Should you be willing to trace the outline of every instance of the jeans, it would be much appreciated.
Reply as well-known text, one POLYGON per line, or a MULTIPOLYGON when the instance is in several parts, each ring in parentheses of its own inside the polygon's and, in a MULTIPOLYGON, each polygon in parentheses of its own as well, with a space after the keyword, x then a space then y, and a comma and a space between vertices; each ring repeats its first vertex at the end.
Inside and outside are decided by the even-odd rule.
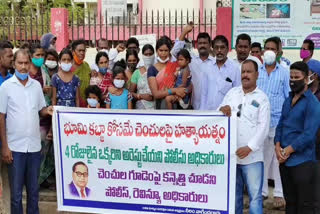
POLYGON ((263 203, 262 192, 264 168, 263 162, 257 162, 247 165, 243 165, 237 164, 236 177, 236 199, 235 197, 236 202, 235 213, 238 214, 243 214, 243 195, 244 185, 246 185, 248 191, 249 197, 249 214, 263 214, 263 203))
POLYGON ((295 166, 289 167, 282 164, 280 166, 280 172, 283 185, 283 189, 284 195, 286 202, 286 214, 313 214, 317 213, 316 192, 318 188, 316 184, 316 177, 317 163, 309 161, 295 166))
POLYGON ((39 189, 38 180, 40 167, 40 163, 41 157, 40 152, 28 153, 12 152, 13 159, 12 163, 8 165, 9 182, 10 186, 11 198, 11 214, 23 214, 22 199, 22 193, 24 183, 26 185, 27 199, 27 214, 39 214, 38 200, 39 198, 39 189))

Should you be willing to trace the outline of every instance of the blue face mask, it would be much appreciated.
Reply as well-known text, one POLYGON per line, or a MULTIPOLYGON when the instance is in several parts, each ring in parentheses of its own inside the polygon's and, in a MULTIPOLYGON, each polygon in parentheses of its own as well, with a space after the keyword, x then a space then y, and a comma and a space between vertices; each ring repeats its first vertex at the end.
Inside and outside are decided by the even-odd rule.
POLYGON ((44 58, 32 58, 32 63, 37 67, 41 67, 42 66, 44 62, 44 58))
POLYGON ((99 68, 99 72, 104 75, 107 73, 108 69, 109 68, 99 68))
POLYGON ((21 73, 17 71, 19 70, 15 70, 15 74, 17 78, 23 81, 27 79, 29 75, 29 73, 21 73))
POLYGON ((98 103, 99 102, 95 99, 91 98, 87 98, 87 102, 90 107, 95 108, 96 108, 96 107, 98 103))

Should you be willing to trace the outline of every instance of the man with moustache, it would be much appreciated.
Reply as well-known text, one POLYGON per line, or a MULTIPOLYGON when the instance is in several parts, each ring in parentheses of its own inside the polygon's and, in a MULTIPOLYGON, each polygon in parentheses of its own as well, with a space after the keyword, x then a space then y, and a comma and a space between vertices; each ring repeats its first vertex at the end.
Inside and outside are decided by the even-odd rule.
POLYGON ((235 65, 233 61, 228 58, 227 56, 229 49, 228 41, 226 37, 222 35, 217 35, 212 42, 214 55, 216 56, 216 60, 213 64, 213 69, 209 72, 205 72, 205 76, 202 87, 202 97, 201 110, 215 110, 221 103, 224 97, 231 88, 239 86, 241 83, 241 76, 239 68, 235 65))
POLYGON ((266 197, 268 196, 268 179, 272 173, 275 185, 273 193, 274 197, 274 201, 273 206, 276 208, 280 208, 285 206, 285 202, 283 198, 283 193, 282 186, 279 169, 279 164, 276 157, 274 143, 275 129, 281 116, 281 112, 284 101, 289 95, 290 88, 289 83, 289 71, 278 63, 276 60, 279 50, 279 42, 277 38, 272 37, 265 40, 264 51, 264 65, 260 66, 259 71, 259 78, 257 82, 259 88, 266 93, 269 99, 271 107, 271 115, 270 130, 268 135, 265 140, 264 145, 264 165, 265 169, 264 173, 263 196, 266 197))
POLYGON ((15 74, 11 78, 1 85, 0 90, 0 131, 2 159, 7 165, 8 169, 11 197, 11 213, 23 213, 22 200, 22 196, 23 186, 26 185, 27 199, 27 213, 39 214, 39 209, 38 205, 39 191, 38 179, 40 167, 41 153, 40 155, 41 145, 39 121, 39 116, 45 117, 52 114, 52 106, 45 108, 46 104, 41 86, 39 82, 30 78, 29 73, 31 62, 31 58, 28 52, 24 50, 18 50, 14 56, 14 62, 15 74))
POLYGON ((267 95, 261 90, 257 86, 256 82, 258 78, 258 66, 256 62, 250 59, 243 61, 241 72, 242 86, 232 88, 226 95, 222 103, 218 109, 223 112, 224 115, 230 117, 232 112, 236 112, 237 124, 237 149, 236 154, 238 158, 237 160, 236 183, 236 201, 235 214, 243 214, 243 195, 244 185, 246 185, 249 196, 249 210, 250 214, 263 214, 263 206, 262 191, 264 167, 263 160, 263 142, 268 133, 270 118, 270 106, 267 95), (249 129, 252 134, 248 134, 249 129))
POLYGON ((258 67, 262 66, 260 61, 257 57, 250 55, 251 41, 251 37, 247 34, 241 34, 237 36, 236 42, 236 46, 235 48, 237 56, 234 58, 234 63, 236 63, 239 67, 240 71, 241 69, 242 62, 246 60, 246 59, 250 59, 254 61, 258 64, 258 67))
MULTIPOLYGON (((191 79, 193 87, 192 102, 193 109, 201 110, 209 109, 206 99, 209 97, 203 96, 203 91, 206 90, 203 86, 207 80, 207 76, 214 75, 220 75, 213 71, 217 68, 216 60, 213 57, 209 55, 211 43, 211 38, 208 33, 203 32, 198 34, 197 39, 197 48, 199 55, 192 54, 192 58, 191 62, 189 66, 191 73, 192 79, 191 79)), ((193 30, 193 23, 189 23, 188 25, 184 27, 183 31, 179 38, 176 42, 171 52, 175 57, 179 51, 184 48, 185 44, 185 36, 193 30)), ((218 106, 221 102, 224 95, 219 94, 219 91, 215 91, 211 94, 207 94, 206 96, 219 97, 217 101, 211 106, 218 106)), ((228 80, 234 81, 234 84, 239 84, 238 79, 233 77, 235 75, 231 75, 228 80)), ((221 76, 220 79, 223 79, 225 85, 229 85, 225 88, 230 87, 231 83, 221 76)), ((220 51, 222 50, 220 47, 220 51)), ((219 87, 223 87, 222 85, 219 87)))

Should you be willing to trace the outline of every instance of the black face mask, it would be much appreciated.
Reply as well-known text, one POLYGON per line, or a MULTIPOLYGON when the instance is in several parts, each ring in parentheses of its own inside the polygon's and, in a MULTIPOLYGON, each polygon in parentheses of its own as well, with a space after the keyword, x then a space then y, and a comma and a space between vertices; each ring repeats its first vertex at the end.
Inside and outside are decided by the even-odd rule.
POLYGON ((292 92, 296 94, 301 92, 305 87, 305 83, 304 79, 300 80, 294 80, 296 81, 290 80, 290 87, 292 91, 292 92))
POLYGON ((137 63, 127 63, 128 68, 132 71, 135 71, 137 66, 137 63))

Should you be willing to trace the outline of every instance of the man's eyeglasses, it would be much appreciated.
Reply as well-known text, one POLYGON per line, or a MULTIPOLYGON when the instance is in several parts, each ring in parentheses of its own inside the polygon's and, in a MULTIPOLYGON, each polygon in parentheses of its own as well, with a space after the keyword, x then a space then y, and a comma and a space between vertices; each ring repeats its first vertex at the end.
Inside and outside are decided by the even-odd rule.
POLYGON ((82 173, 78 171, 76 172, 75 172, 77 176, 78 177, 82 177, 82 176, 86 178, 87 176, 88 178, 88 173, 86 172, 82 173))
POLYGON ((239 110, 237 113, 237 117, 240 117, 241 116, 241 112, 242 104, 239 104, 238 108, 239 110))

